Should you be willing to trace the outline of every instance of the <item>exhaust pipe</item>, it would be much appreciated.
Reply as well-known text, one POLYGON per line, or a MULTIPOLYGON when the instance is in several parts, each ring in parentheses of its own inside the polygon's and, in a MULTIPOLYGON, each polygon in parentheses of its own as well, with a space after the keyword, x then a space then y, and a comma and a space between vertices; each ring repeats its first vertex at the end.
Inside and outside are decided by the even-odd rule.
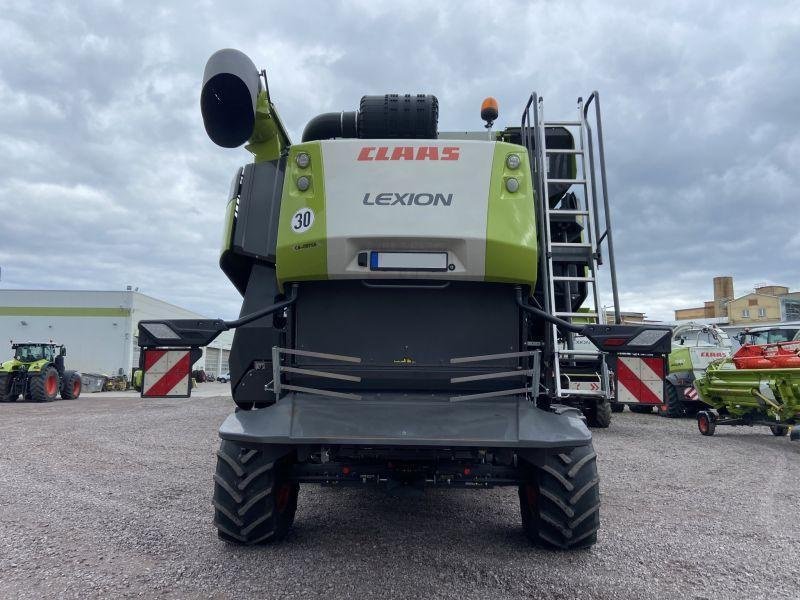
POLYGON ((248 56, 236 49, 224 49, 216 52, 207 61, 204 73, 200 102, 204 126, 207 134, 214 143, 224 148, 233 148, 243 145, 254 132, 256 104, 261 85, 257 68, 248 56))

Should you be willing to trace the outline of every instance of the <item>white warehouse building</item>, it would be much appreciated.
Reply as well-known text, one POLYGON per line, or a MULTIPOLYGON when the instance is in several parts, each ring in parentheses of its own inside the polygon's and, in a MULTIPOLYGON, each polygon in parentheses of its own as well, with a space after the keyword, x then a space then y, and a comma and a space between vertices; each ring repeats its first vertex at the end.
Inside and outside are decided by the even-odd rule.
MULTIPOLYGON (((25 290, 2 289, 0 295, 0 362, 11 357, 11 342, 51 342, 64 345, 67 349, 66 362, 68 368, 85 373, 130 376, 139 363, 138 324, 140 320, 206 318, 201 315, 135 291, 25 290)), ((204 352, 203 357, 191 368, 202 369, 217 376, 228 371, 228 364, 233 332, 222 333, 204 352)))

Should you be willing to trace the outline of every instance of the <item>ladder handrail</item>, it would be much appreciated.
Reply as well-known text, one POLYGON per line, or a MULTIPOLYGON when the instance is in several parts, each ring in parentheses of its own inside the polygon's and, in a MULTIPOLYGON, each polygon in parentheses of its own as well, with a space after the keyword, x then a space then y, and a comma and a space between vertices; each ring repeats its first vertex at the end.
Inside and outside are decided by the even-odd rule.
MULTIPOLYGON (((599 225, 596 221, 597 229, 597 240, 598 250, 604 238, 607 239, 609 266, 615 317, 615 323, 621 324, 619 297, 617 281, 614 249, 607 184, 601 114, 600 107, 599 93, 595 90, 590 95, 583 107, 583 120, 587 129, 587 136, 589 140, 590 166, 594 174, 592 142, 592 130, 587 118, 590 105, 594 100, 595 117, 597 124, 598 156, 599 154, 601 188, 603 196, 603 206, 605 222, 605 232, 599 236, 599 225)), ((593 179, 592 183, 595 206, 595 213, 597 213, 596 198, 593 179)))
MULTIPOLYGON (((531 173, 537 198, 536 215, 539 234, 539 269, 543 284, 544 313, 555 316, 563 315, 571 317, 590 316, 601 322, 597 271, 602 253, 599 247, 607 233, 600 235, 600 230, 595 178, 593 136, 587 120, 587 106, 595 101, 595 109, 599 111, 597 93, 592 93, 586 105, 578 98, 578 120, 566 122, 558 121, 548 123, 545 118, 542 98, 534 91, 529 98, 521 118, 521 142, 529 153, 531 173), (582 205, 567 212, 584 215, 585 238, 577 241, 554 241, 551 214, 560 211, 550 205, 550 184, 580 185, 584 190, 582 205), (551 181, 549 173, 550 157, 547 145, 547 127, 565 125, 579 128, 572 153, 580 157, 583 176, 565 180, 556 176, 551 181), (585 247, 588 251, 588 273, 584 274, 566 272, 556 277, 554 251, 569 248, 585 247), (585 281, 591 291, 594 313, 574 312, 570 304, 572 282, 585 281), (564 307, 557 306, 557 287, 568 304, 564 307), (589 152, 588 164, 585 154, 589 152)), ((562 371, 562 359, 580 354, 572 348, 571 333, 564 339, 568 349, 560 350, 556 326, 550 323, 545 328, 545 345, 552 357, 551 369, 547 375, 546 387, 552 389, 557 397, 567 397, 572 393, 568 381, 565 387, 561 379, 568 375, 562 371)), ((610 391, 604 353, 598 352, 601 363, 601 390, 598 395, 607 396, 610 391)), ((607 190, 603 171, 601 181, 603 187, 605 207, 607 205, 607 190)), ((569 365, 574 366, 574 358, 570 358, 569 365)), ((583 394, 595 395, 592 391, 583 394)), ((618 315, 618 303, 615 307, 618 315)))

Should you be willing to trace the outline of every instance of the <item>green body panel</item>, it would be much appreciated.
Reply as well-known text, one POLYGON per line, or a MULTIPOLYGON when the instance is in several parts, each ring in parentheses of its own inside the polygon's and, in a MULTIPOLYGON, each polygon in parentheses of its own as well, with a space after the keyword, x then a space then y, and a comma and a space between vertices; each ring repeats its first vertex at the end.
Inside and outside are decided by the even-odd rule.
POLYGON ((8 372, 17 371, 22 365, 27 365, 27 372, 32 373, 38 373, 45 367, 53 363, 46 359, 41 359, 33 362, 25 363, 16 359, 12 359, 2 363, 0 366, 0 372, 8 372))
POLYGON ((763 417, 785 421, 800 418, 800 369, 736 369, 729 358, 710 364, 704 376, 697 379, 695 385, 703 401, 716 409, 726 409, 729 414, 738 417, 744 416, 763 417))
POLYGON ((669 373, 687 371, 693 371, 691 355, 687 347, 682 347, 684 348, 673 349, 668 357, 669 363, 669 373))
POLYGON ((531 179, 527 152, 522 146, 499 142, 495 145, 488 203, 485 263, 485 281, 524 283, 534 287, 536 283, 538 262, 538 253, 535 214, 535 201, 531 179), (506 164, 506 158, 510 154, 520 155, 521 163, 517 169, 509 169, 506 164), (520 185, 518 192, 510 193, 506 188, 506 180, 511 177, 517 178, 520 185))
POLYGON ((254 132, 245 148, 253 154, 256 162, 277 160, 283 151, 289 144, 289 138, 274 106, 271 102, 266 92, 262 91, 257 98, 254 132))
POLYGON ((281 290, 285 281, 321 280, 328 279, 327 260, 327 237, 325 203, 324 174, 320 142, 310 142, 291 146, 288 160, 281 201, 276 253, 276 268, 278 283, 281 290), (313 224, 306 232, 296 233, 291 230, 292 218, 300 208, 311 208, 316 216, 313 224), (295 158, 299 152, 304 152, 310 156, 310 165, 303 169, 297 166, 295 158), (301 193, 295 182, 302 175, 310 178, 311 184, 307 191, 301 193))

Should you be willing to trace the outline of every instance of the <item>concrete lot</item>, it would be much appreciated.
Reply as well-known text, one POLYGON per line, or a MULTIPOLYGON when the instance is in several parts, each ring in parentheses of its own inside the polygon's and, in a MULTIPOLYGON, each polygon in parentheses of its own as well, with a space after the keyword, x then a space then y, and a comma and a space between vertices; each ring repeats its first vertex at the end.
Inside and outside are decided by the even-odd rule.
MULTIPOLYGON (((0 596, 19 598, 62 597, 69 598, 137 596, 239 598, 669 598, 797 598, 800 557, 797 512, 800 507, 800 444, 772 437, 767 430, 721 429, 714 438, 700 437, 693 422, 626 413, 615 416, 611 429, 596 431, 603 505, 600 541, 592 550, 572 553, 547 552, 530 547, 522 534, 515 489, 468 491, 433 490, 421 498, 392 498, 376 490, 336 490, 303 486, 294 532, 281 546, 250 548, 229 547, 217 539, 211 524, 211 479, 217 443, 216 428, 231 409, 230 400, 215 396, 176 400, 146 400, 95 393, 70 402, 0 404, 0 596)), ((200 394, 223 393, 224 384, 200 384, 200 394)))

